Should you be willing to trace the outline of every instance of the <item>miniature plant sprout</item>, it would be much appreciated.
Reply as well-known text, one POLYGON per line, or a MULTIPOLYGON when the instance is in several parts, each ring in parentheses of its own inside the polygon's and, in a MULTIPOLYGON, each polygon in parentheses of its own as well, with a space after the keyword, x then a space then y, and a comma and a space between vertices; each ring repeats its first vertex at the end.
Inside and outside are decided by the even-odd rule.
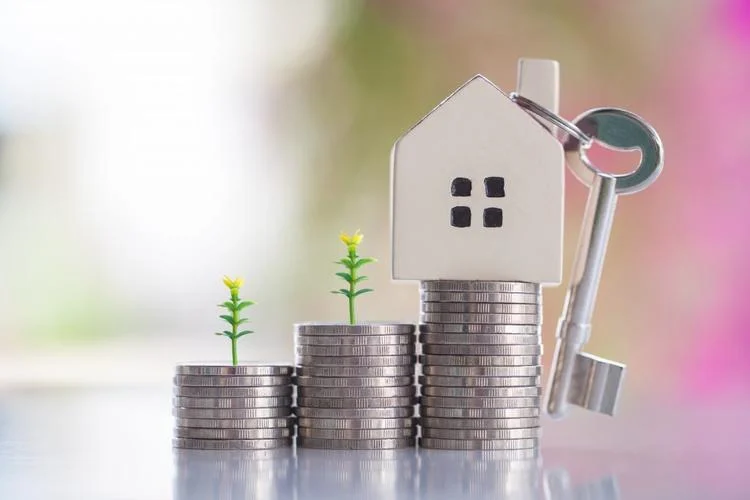
POLYGON ((229 288, 230 294, 230 300, 218 305, 226 310, 230 313, 219 316, 230 325, 231 330, 225 330, 221 332, 216 332, 216 335, 225 336, 231 340, 232 358, 232 362, 234 366, 238 366, 237 340, 242 337, 253 332, 249 330, 237 331, 240 325, 249 321, 245 318, 240 318, 240 312, 245 308, 256 303, 250 300, 242 300, 239 296, 239 291, 244 283, 244 279, 238 278, 232 279, 225 275, 222 282, 229 288))
POLYGON ((376 262, 376 259, 368 257, 360 257, 357 252, 358 248, 364 236, 358 229, 354 234, 350 235, 342 232, 339 237, 342 242, 347 248, 347 256, 334 263, 341 265, 347 270, 335 274, 348 283, 348 288, 342 288, 338 290, 332 291, 332 293, 346 296, 348 300, 349 312, 349 323, 352 325, 356 324, 355 305, 355 298, 361 295, 375 290, 368 288, 364 288, 357 290, 357 285, 368 278, 359 274, 360 268, 369 263, 376 262))

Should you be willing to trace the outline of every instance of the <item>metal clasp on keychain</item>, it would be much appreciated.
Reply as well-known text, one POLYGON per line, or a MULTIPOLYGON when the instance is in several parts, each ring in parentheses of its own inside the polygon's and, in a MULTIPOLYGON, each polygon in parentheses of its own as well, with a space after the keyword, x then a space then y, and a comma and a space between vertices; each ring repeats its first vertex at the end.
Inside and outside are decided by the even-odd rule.
POLYGON ((591 335, 591 322, 607 246, 611 231, 618 195, 635 193, 648 187, 659 175, 663 166, 663 147, 657 132, 639 116, 621 109, 611 108, 594 109, 586 112, 570 122, 518 94, 511 94, 511 99, 524 109, 566 132, 567 138, 564 143, 567 164, 579 180, 589 187, 590 191, 582 223, 577 251, 563 310, 557 329, 557 340, 547 392, 546 411, 553 419, 566 416, 570 403, 600 413, 613 415, 617 407, 625 372, 626 365, 581 352, 591 335), (586 152, 594 140, 611 149, 620 151, 641 150, 641 161, 637 168, 629 174, 615 175, 604 173, 589 160, 586 152))

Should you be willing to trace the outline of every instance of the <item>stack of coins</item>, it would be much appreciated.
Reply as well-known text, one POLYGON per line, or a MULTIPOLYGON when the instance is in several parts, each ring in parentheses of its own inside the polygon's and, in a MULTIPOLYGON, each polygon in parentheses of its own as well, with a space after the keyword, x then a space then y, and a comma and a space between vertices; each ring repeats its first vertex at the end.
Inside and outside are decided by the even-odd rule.
POLYGON ((541 331, 542 315, 541 292, 538 284, 522 282, 458 281, 426 281, 421 283, 421 311, 420 340, 422 344, 422 367, 420 409, 421 436, 420 445, 425 448, 485 450, 518 450, 537 447, 540 435, 539 419, 541 400, 541 331))
POLYGON ((414 407, 416 403, 415 370, 415 326, 410 324, 297 324, 295 328, 295 341, 297 353, 297 413, 298 435, 297 443, 300 447, 328 449, 394 449, 414 446, 416 434, 414 407))
POLYGON ((176 421, 173 444, 177 448, 224 450, 228 449, 265 450, 291 445, 294 431, 294 418, 292 414, 292 379, 293 367, 284 365, 245 365, 235 366, 213 365, 184 365, 177 365, 174 380, 174 406, 173 411, 176 421))

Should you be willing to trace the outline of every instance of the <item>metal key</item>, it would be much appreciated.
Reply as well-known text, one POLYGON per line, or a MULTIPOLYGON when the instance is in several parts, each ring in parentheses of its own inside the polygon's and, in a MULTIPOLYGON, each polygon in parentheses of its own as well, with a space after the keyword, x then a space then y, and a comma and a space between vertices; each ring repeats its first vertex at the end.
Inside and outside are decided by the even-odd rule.
POLYGON ((663 149, 661 141, 655 130, 638 116, 624 110, 608 108, 591 110, 576 118, 575 125, 588 136, 610 149, 619 150, 641 150, 641 162, 634 172, 623 175, 611 175, 603 172, 593 165, 586 155, 587 149, 576 137, 570 136, 565 144, 566 158, 569 168, 590 190, 579 238, 578 248, 562 315, 558 323, 557 340, 550 379, 546 411, 552 418, 563 418, 571 404, 612 416, 616 410, 625 371, 625 365, 581 352, 583 347, 590 337, 591 320, 616 206, 617 195, 634 193, 648 187, 660 174, 663 164, 663 149))

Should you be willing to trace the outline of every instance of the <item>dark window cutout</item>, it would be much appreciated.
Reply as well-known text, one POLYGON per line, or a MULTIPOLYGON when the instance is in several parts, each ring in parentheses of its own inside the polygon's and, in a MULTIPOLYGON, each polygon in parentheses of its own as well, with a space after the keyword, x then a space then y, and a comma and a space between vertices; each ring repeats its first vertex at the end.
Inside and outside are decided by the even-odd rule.
POLYGON ((459 197, 466 197, 471 196, 472 187, 472 183, 470 179, 462 177, 457 177, 452 181, 451 188, 451 192, 452 196, 459 197))
POLYGON ((484 227, 495 228, 502 227, 503 223, 503 213, 501 208, 486 208, 484 211, 484 227))
POLYGON ((494 198, 505 197, 505 181, 503 177, 488 177, 484 180, 486 195, 487 197, 494 198))
POLYGON ((454 227, 460 227, 458 228, 469 227, 471 224, 471 208, 464 206, 456 206, 451 209, 451 225, 454 227))

